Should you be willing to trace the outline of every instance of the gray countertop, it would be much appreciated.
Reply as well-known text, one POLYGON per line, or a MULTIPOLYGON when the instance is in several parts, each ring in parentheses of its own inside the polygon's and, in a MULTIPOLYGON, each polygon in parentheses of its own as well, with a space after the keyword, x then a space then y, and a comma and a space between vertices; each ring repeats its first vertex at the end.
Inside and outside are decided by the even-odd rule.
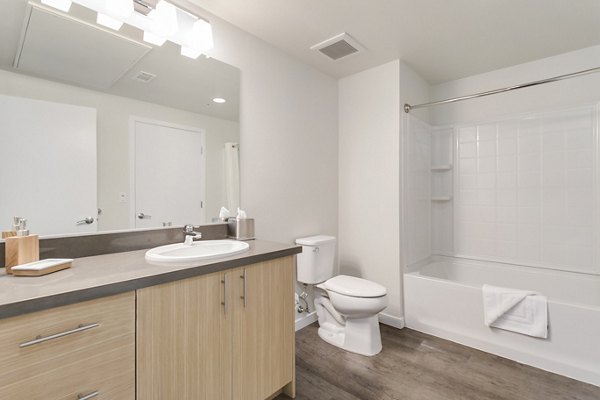
POLYGON ((4 318, 115 294, 182 279, 251 264, 300 253, 303 249, 299 246, 251 239, 249 251, 241 254, 189 264, 159 264, 147 262, 144 257, 146 250, 141 250, 78 258, 73 263, 71 268, 40 277, 17 277, 5 274, 4 269, 0 273, 0 318, 4 318))

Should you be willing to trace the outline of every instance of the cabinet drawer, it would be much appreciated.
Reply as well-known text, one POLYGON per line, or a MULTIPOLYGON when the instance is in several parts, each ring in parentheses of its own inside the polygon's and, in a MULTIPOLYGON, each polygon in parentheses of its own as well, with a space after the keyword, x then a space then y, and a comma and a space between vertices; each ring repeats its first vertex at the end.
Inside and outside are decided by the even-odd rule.
MULTIPOLYGON (((64 398, 55 396, 29 397, 20 394, 16 397, 4 394, 3 389, 13 394, 12 389, 19 382, 24 389, 35 381, 50 385, 50 380, 55 380, 57 385, 64 386, 93 377, 97 381, 102 381, 119 373, 118 369, 128 365, 133 369, 134 359, 135 321, 135 293, 131 292, 123 294, 51 309, 16 317, 0 320, 0 398, 59 399, 64 398)), ((73 386, 74 390, 80 390, 79 387, 73 386)))
POLYGON ((37 375, 27 376, 8 385, 0 388, 0 399, 47 400, 75 400, 90 395, 89 400, 135 400, 134 345, 132 341, 129 346, 114 348, 100 348, 96 355, 70 364, 58 365, 37 375))

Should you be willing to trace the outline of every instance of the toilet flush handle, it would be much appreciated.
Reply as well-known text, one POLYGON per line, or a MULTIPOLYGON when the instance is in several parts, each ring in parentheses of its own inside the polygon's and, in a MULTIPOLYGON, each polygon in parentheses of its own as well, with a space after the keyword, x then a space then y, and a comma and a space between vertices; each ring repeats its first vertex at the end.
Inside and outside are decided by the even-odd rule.
POLYGON ((314 247, 313 250, 314 253, 318 253, 320 250, 320 248, 318 247, 314 247))

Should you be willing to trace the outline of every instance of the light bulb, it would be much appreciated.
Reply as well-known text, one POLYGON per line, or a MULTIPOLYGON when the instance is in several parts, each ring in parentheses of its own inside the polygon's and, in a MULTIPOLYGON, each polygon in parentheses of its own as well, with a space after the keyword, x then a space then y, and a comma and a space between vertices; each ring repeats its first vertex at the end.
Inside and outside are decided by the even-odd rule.
POLYGON ((162 46, 166 41, 166 38, 161 37, 152 33, 148 31, 144 31, 143 38, 143 40, 147 42, 158 46, 162 46))
POLYGON ((69 12, 72 2, 71 0, 41 0, 42 4, 44 4, 55 8, 65 12, 69 12))
POLYGON ((123 22, 109 16, 105 14, 103 14, 99 12, 97 15, 97 23, 104 26, 117 31, 122 27, 123 23, 123 22))
POLYGON ((162 37, 168 37, 176 33, 178 29, 178 25, 177 10, 175 6, 163 0, 161 0, 156 6, 154 10, 149 13, 148 18, 154 22, 152 32, 156 35, 162 37))
POLYGON ((210 23, 202 19, 199 19, 194 23, 191 35, 192 35, 191 41, 192 47, 203 52, 212 49, 214 46, 213 42, 212 29, 210 23))
POLYGON ((188 57, 196 59, 203 53, 213 48, 212 29, 211 25, 206 20, 199 19, 194 23, 192 31, 188 34, 187 45, 182 45, 181 54, 188 57))
POLYGON ((104 7, 107 14, 114 18, 123 19, 127 18, 134 12, 134 8, 133 1, 129 0, 104 0, 104 7))
POLYGON ((181 55, 194 59, 197 59, 202 53, 202 52, 193 48, 182 46, 181 49, 181 55))

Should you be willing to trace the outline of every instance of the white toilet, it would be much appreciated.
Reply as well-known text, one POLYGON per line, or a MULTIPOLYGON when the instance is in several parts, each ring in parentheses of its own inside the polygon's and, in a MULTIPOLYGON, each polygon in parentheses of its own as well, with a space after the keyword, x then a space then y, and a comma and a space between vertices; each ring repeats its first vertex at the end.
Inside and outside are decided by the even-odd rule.
POLYGON ((335 245, 336 237, 321 235, 296 239, 296 244, 303 246, 303 252, 297 257, 297 280, 302 283, 316 285, 315 304, 319 325, 318 334, 322 339, 331 344, 352 352, 369 356, 375 355, 381 351, 382 346, 377 314, 387 307, 388 301, 386 288, 376 283, 364 279, 343 275, 334 276, 335 245))

